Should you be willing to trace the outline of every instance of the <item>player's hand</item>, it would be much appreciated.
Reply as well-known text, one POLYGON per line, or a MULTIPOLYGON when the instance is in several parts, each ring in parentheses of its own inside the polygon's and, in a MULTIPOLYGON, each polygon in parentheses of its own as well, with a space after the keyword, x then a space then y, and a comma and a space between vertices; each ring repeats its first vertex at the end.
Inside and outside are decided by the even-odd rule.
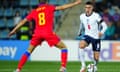
POLYGON ((102 37, 103 33, 99 32, 99 37, 102 37))
POLYGON ((8 37, 10 37, 16 33, 15 31, 11 31, 8 35, 8 37))
POLYGON ((74 3, 79 4, 83 1, 79 0, 75 0, 77 1, 74 3))

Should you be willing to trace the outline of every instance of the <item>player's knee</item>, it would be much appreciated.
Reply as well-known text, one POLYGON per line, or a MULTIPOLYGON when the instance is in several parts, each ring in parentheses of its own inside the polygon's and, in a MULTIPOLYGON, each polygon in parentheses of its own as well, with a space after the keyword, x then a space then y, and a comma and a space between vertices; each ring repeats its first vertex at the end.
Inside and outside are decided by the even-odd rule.
POLYGON ((80 42, 79 48, 83 49, 87 46, 85 44, 81 43, 80 42))
POLYGON ((84 45, 80 45, 79 48, 84 49, 86 47, 84 45))
POLYGON ((81 41, 79 44, 79 48, 84 49, 87 45, 85 41, 81 41))
POLYGON ((32 53, 34 51, 35 47, 30 45, 28 49, 26 50, 30 53, 32 53))
POLYGON ((60 49, 66 48, 66 46, 65 45, 61 45, 57 47, 60 49))
POLYGON ((56 45, 55 46, 60 49, 66 48, 66 45, 62 42, 60 42, 56 45))
POLYGON ((60 45, 55 46, 60 49, 67 48, 64 44, 60 44, 60 45))
POLYGON ((30 49, 26 50, 30 53, 32 53, 32 49, 30 49))

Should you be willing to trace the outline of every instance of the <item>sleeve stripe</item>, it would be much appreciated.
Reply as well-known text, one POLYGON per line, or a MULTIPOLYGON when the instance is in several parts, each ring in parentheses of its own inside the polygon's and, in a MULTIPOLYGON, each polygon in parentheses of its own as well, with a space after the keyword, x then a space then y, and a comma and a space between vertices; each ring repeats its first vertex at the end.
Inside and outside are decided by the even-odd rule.
POLYGON ((102 19, 97 23, 100 24, 103 22, 103 19, 102 19))

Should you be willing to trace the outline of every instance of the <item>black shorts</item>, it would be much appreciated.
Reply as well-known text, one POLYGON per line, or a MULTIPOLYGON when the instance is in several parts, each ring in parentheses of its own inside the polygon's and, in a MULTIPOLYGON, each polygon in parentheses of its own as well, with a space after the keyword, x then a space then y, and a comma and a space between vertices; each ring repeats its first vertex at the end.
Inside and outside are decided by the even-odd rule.
POLYGON ((92 50, 94 51, 98 51, 99 52, 101 48, 101 40, 99 39, 95 39, 87 35, 84 35, 82 38, 82 40, 85 40, 89 46, 90 42, 92 45, 92 50))

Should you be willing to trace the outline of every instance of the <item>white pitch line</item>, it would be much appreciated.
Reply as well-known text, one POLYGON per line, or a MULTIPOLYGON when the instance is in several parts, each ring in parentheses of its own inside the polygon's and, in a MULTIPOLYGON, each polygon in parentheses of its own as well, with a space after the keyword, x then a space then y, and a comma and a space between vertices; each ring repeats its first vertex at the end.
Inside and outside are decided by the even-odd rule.
MULTIPOLYGON (((15 70, 11 69, 0 69, 0 72, 13 72, 15 70)), ((27 69, 23 69, 22 71, 29 71, 27 69)))

